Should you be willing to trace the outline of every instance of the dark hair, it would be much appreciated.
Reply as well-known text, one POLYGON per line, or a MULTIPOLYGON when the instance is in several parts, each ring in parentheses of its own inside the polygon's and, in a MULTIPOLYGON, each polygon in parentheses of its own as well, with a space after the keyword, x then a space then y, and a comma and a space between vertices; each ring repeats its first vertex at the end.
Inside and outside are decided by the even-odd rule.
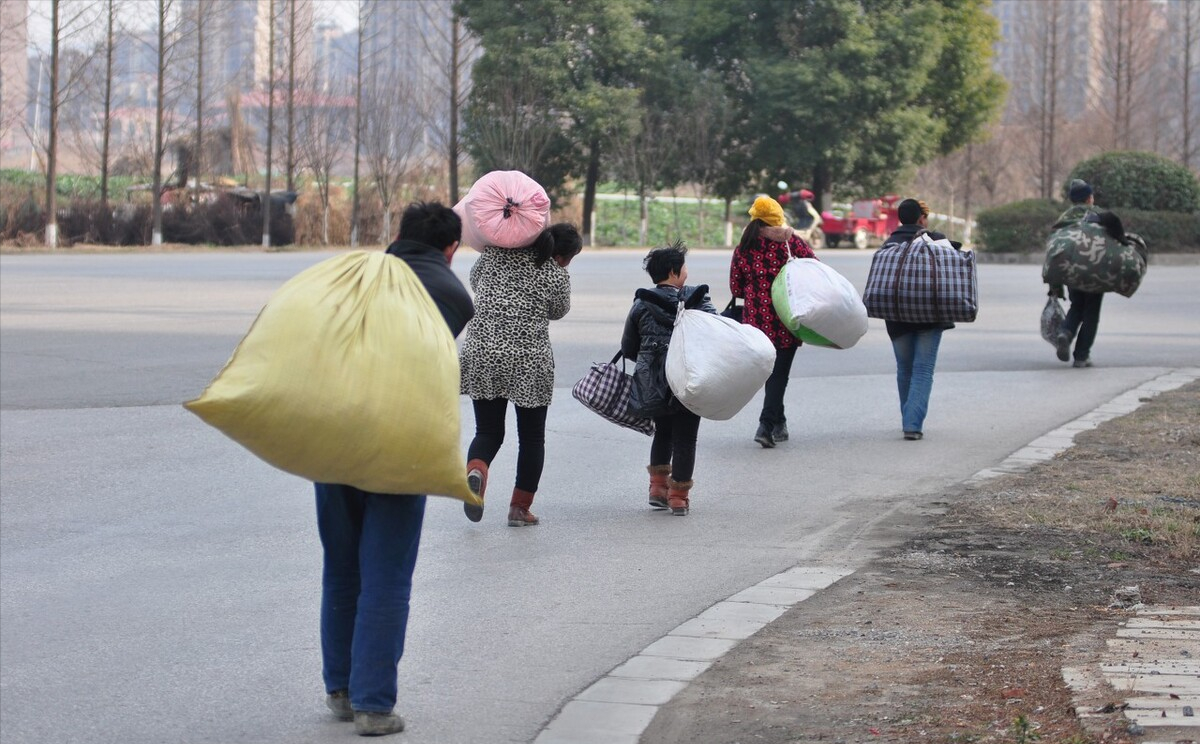
POLYGON ((438 202, 418 202, 409 203, 401 218, 398 239, 416 241, 440 249, 444 249, 451 244, 461 240, 462 222, 458 214, 438 202))
POLYGON ((759 219, 752 219, 743 232, 739 242, 735 250, 748 249, 757 247, 760 231, 767 224, 759 219))
POLYGON ((900 202, 897 208, 897 216, 900 224, 907 225, 912 225, 916 224, 922 216, 928 215, 928 207, 922 202, 916 199, 909 198, 900 202))
POLYGON ((577 227, 571 223, 564 222, 551 225, 548 229, 554 241, 554 246, 551 256, 564 258, 569 260, 580 253, 583 247, 583 239, 577 227))
POLYGON ((1086 203, 1087 199, 1093 195, 1093 188, 1085 181, 1081 179, 1074 179, 1069 183, 1068 190, 1068 197, 1073 204, 1081 204, 1086 203))
POLYGON ((687 249, 681 238, 666 246, 653 249, 646 256, 643 261, 643 267, 656 284, 666 281, 671 273, 679 273, 684 265, 687 249))

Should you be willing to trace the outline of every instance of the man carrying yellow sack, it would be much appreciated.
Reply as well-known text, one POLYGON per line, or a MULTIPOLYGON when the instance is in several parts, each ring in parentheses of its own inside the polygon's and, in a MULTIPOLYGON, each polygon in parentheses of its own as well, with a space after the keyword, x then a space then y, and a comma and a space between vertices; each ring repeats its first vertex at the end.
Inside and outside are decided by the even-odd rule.
MULTIPOLYGON (((315 483, 318 527, 324 553, 320 630, 327 705, 340 720, 353 721, 358 735, 377 736, 403 731, 405 721, 394 712, 397 696, 397 666, 403 653, 412 582, 427 496, 376 494, 343 484, 315 483)), ((452 210, 437 203, 415 203, 408 206, 401 219, 399 237, 386 251, 406 263, 425 287, 455 337, 475 314, 469 293, 449 267, 461 237, 462 221, 452 210)))

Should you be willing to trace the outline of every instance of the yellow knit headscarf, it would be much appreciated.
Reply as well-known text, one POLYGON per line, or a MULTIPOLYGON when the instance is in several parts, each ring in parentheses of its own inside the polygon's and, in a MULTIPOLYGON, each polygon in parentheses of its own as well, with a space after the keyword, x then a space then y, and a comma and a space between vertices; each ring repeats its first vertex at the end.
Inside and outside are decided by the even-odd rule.
POLYGON ((785 222, 784 213, 780 204, 773 198, 766 196, 759 196, 754 202, 749 211, 749 215, 754 219, 760 220, 769 226, 782 226, 785 222))

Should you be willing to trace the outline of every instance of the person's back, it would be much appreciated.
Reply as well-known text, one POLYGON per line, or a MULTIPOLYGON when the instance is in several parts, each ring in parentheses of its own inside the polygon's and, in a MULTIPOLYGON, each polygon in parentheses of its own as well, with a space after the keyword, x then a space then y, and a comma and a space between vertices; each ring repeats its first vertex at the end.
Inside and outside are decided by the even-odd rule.
MULTIPOLYGON (((367 736, 392 734, 404 730, 404 720, 394 713, 397 696, 397 666, 403 653, 412 584, 426 501, 425 495, 375 494, 344 484, 315 483, 317 524, 323 551, 323 565, 320 631, 326 704, 338 720, 354 721, 357 734, 367 736)), ((457 336, 475 312, 469 294, 449 267, 460 242, 462 222, 452 210, 437 203, 412 203, 403 214, 398 239, 387 252, 408 264, 429 293, 453 335, 457 336)))
MULTIPOLYGON (((1073 367, 1078 368, 1092 367, 1090 352, 1097 332, 1103 294, 1085 291, 1068 286, 1065 293, 1069 297, 1070 306, 1055 338, 1056 357, 1063 362, 1071 361, 1071 343, 1075 342, 1073 367)), ((1052 226, 1052 231, 1084 220, 1105 224, 1094 204, 1094 193, 1091 185, 1081 179, 1073 179, 1069 186, 1068 195, 1072 204, 1052 226)), ((1125 231, 1119 227, 1119 220, 1113 215, 1105 226, 1110 235, 1118 227, 1123 237, 1125 231)), ((1060 285, 1051 285, 1049 292, 1050 296, 1063 298, 1065 289, 1060 285)))

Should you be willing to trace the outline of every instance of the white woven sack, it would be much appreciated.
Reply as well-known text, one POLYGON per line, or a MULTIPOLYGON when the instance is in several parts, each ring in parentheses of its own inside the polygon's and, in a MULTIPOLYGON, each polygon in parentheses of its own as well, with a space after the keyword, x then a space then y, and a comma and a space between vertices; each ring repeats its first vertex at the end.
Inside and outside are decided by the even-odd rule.
POLYGON ((752 399, 771 374, 775 362, 776 350, 766 335, 757 329, 722 316, 694 309, 681 310, 677 317, 666 356, 665 371, 668 384, 676 397, 684 407, 703 418, 725 420, 733 417, 752 399))
POLYGON ((785 326, 803 339, 817 345, 843 349, 852 348, 868 329, 867 310, 853 284, 830 266, 812 258, 793 258, 786 263, 782 271, 786 296, 786 309, 775 303, 785 326), (824 344, 799 332, 800 328, 807 329, 830 344, 824 344))

